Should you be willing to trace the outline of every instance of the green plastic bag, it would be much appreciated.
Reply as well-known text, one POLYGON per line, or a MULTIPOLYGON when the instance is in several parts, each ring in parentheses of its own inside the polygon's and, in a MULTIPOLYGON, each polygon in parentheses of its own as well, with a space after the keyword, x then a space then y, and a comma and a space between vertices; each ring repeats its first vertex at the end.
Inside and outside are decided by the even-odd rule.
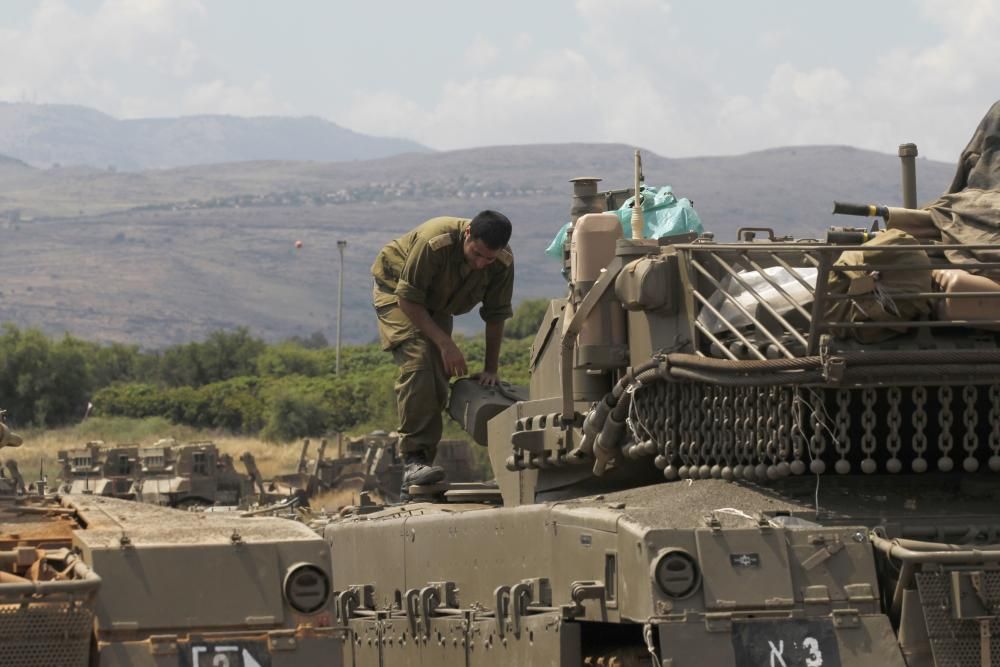
MULTIPOLYGON (((698 215, 687 198, 676 199, 670 186, 658 187, 643 186, 640 188, 644 218, 644 237, 649 238, 659 238, 691 232, 702 233, 704 229, 698 215)), ((561 259, 566 236, 570 223, 566 223, 559 231, 544 253, 556 259, 561 259)), ((622 225, 625 238, 631 238, 631 215, 635 197, 627 200, 620 209, 614 211, 622 225)))

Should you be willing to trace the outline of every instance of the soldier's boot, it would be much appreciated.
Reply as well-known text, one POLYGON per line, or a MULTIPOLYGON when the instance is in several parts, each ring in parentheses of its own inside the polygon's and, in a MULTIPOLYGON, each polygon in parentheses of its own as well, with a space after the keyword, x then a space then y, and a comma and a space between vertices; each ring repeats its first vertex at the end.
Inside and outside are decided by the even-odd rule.
POLYGON ((411 485, 421 486, 437 484, 443 482, 445 478, 445 470, 438 466, 429 465, 426 455, 422 452, 412 452, 404 456, 404 466, 400 494, 400 502, 404 503, 413 500, 408 490, 411 485))

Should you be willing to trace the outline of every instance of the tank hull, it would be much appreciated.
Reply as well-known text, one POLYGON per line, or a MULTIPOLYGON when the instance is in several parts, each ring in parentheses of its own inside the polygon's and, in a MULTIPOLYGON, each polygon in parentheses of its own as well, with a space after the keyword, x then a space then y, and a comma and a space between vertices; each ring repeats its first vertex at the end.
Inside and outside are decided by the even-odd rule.
MULTIPOLYGON (((934 604, 929 583, 916 579, 923 601, 910 599, 911 609, 893 610, 894 582, 874 541, 882 530, 898 535, 947 535, 996 523, 995 503, 1000 491, 993 483, 971 488, 965 479, 886 479, 876 476, 823 479, 818 491, 814 478, 776 488, 718 480, 660 484, 584 498, 511 507, 416 505, 393 508, 329 524, 323 531, 333 556, 334 589, 356 595, 358 605, 337 606, 338 622, 351 629, 350 659, 357 665, 659 664, 876 666, 960 664, 932 657, 981 651, 978 621, 967 616, 927 641, 910 644, 896 629, 899 615, 922 619, 934 604), (680 553, 697 568, 689 591, 662 586, 656 569, 661 559, 680 553)), ((994 563, 941 565, 946 598, 963 574, 973 571, 990 580, 998 573, 994 563)))

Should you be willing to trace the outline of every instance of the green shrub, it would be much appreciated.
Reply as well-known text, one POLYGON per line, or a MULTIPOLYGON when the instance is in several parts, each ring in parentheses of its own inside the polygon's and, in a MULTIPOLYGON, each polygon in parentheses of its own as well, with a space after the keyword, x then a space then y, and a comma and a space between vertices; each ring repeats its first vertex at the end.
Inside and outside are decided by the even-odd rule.
POLYGON ((276 396, 268 405, 266 422, 260 436, 269 442, 288 442, 302 437, 321 434, 325 432, 324 424, 326 413, 322 396, 302 390, 296 390, 276 396))

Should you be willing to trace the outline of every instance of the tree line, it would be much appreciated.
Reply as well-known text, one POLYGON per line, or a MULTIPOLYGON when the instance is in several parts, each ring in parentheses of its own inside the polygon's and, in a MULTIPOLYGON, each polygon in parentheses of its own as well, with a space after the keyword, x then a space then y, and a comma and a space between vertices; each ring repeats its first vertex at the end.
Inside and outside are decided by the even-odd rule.
MULTIPOLYGON (((92 343, 68 335, 52 338, 36 329, 22 329, 8 323, 0 329, 0 407, 8 411, 8 419, 14 426, 51 428, 75 423, 87 416, 164 417, 178 424, 256 435, 275 442, 352 429, 367 425, 389 426, 396 422, 393 388, 397 370, 390 357, 375 344, 346 346, 341 349, 340 373, 336 373, 336 351, 319 337, 268 343, 252 335, 246 328, 212 333, 207 339, 147 352, 134 345, 92 343)), ((501 362, 503 379, 526 385, 529 345, 547 306, 546 300, 523 301, 506 327, 501 362)), ((485 346, 481 335, 461 342, 471 370, 482 366, 485 346)))

